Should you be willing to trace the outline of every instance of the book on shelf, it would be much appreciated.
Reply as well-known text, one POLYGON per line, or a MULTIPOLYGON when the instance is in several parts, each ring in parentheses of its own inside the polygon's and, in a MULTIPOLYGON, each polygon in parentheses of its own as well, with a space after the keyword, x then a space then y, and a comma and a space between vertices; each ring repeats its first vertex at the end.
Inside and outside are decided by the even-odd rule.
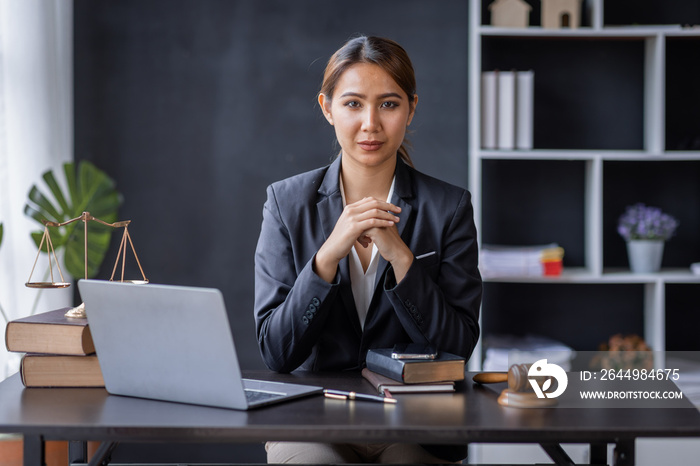
POLYGON ((514 364, 530 364, 540 359, 546 359, 550 362, 558 365, 567 371, 571 371, 572 361, 576 356, 576 352, 572 348, 557 340, 547 337, 529 334, 521 336, 502 334, 484 335, 483 342, 485 350, 485 358, 483 364, 483 371, 506 371, 514 364))
POLYGON ((515 133, 516 115, 515 111, 516 97, 516 73, 512 71, 499 71, 497 75, 497 135, 498 149, 505 150, 513 150, 515 147, 515 133))
POLYGON ((417 359, 392 359, 393 348, 377 348, 368 350, 366 361, 366 366, 369 370, 406 384, 443 382, 464 380, 465 374, 465 358, 441 350, 436 358, 431 360, 417 359))
POLYGON ((13 320, 6 325, 5 340, 7 349, 12 352, 78 355, 87 355, 95 352, 95 348, 86 318, 69 318, 64 315, 71 308, 63 308, 13 320))
POLYGON ((498 76, 496 71, 488 71, 482 73, 481 82, 482 91, 481 100, 481 146, 485 149, 498 149, 497 138, 497 89, 498 89, 497 82, 498 76))
POLYGON ((534 72, 531 70, 527 71, 520 71, 516 73, 516 94, 515 117, 515 148, 521 150, 531 150, 533 147, 533 130, 534 108, 534 72))
POLYGON ((38 354, 28 353, 23 356, 20 365, 20 374, 21 380, 25 387, 37 388, 60 387, 105 387, 104 381, 97 355, 70 355, 38 354))
POLYGON ((496 71, 485 71, 481 73, 481 100, 480 104, 481 144, 482 149, 513 150, 531 150, 533 146, 534 96, 534 71, 496 71))
POLYGON ((454 382, 450 381, 446 382, 424 383, 414 384, 407 384, 399 382, 372 371, 367 368, 363 368, 361 373, 364 378, 372 384, 379 394, 384 394, 385 390, 392 394, 409 393, 424 393, 447 392, 453 392, 455 389, 454 382))

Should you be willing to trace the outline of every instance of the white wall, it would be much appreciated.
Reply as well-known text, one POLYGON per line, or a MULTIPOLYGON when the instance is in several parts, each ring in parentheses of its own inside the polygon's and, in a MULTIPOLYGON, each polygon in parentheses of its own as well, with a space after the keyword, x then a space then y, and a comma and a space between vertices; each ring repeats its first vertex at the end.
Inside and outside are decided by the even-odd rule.
MULTIPOLYGON (((41 176, 48 169, 60 170, 62 163, 73 160, 72 23, 73 0, 0 0, 0 221, 4 226, 4 237, 0 250, 0 304, 10 320, 28 315, 33 310, 41 312, 72 304, 72 289, 39 291, 23 286, 28 279, 37 250, 28 233, 41 226, 24 215, 23 210, 31 184, 42 183, 41 176)), ((20 355, 8 354, 3 343, 0 347, 0 381, 17 370, 20 355)), ((41 279, 48 269, 38 266, 33 279, 41 279)), ((5 322, 0 314, 0 330, 4 336, 5 322)))

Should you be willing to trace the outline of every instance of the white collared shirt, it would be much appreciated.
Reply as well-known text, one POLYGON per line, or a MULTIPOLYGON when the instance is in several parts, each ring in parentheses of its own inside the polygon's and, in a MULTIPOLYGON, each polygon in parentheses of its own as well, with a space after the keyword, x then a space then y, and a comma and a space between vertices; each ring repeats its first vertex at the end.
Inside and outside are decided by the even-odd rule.
MULTIPOLYGON (((364 324, 370 303, 374 293, 374 284, 378 268, 379 256, 376 245, 372 242, 372 251, 370 263, 365 273, 358 255, 354 245, 349 255, 349 268, 352 291, 361 327, 364 328, 364 324)), ((391 202, 394 189, 395 180, 394 176, 387 198, 387 202, 391 202)), ((346 201, 342 179, 340 176, 340 189, 344 208, 346 205, 346 201)))

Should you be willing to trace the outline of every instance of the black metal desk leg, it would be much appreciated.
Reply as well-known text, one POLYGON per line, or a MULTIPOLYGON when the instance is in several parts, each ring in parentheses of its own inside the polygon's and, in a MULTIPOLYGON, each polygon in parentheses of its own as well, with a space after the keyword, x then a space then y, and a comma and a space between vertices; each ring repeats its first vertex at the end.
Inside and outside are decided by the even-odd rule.
POLYGON ((94 455, 89 462, 88 466, 106 466, 110 463, 111 459, 111 455, 113 451, 117 446, 120 442, 108 442, 106 441, 101 443, 94 455))
POLYGON ((77 463, 86 464, 88 461, 87 442, 81 441, 70 441, 68 445, 68 454, 69 466, 77 463))
POLYGON ((590 453, 590 461, 591 465, 608 465, 607 458, 607 443, 591 443, 589 451, 590 453))
POLYGON ((556 465, 561 466, 573 466, 574 462, 563 449, 560 444, 556 443, 540 443, 540 445, 550 457, 556 465))
POLYGON ((635 462, 635 443, 634 439, 632 440, 618 441, 615 448, 614 453, 614 460, 613 464, 616 466, 633 466, 635 462))
POLYGON ((23 462, 24 466, 45 466, 45 444, 43 436, 39 435, 24 435, 23 442, 23 462))

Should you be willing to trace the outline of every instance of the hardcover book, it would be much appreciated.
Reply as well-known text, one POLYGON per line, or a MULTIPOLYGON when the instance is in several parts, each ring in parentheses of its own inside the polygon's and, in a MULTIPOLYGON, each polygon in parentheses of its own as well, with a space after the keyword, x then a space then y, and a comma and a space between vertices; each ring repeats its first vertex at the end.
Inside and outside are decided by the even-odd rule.
POLYGON ((423 393, 446 392, 453 392, 455 389, 453 381, 445 382, 414 384, 404 384, 372 371, 367 368, 363 368, 361 373, 364 378, 372 384, 379 394, 384 394, 386 390, 392 394, 407 393, 423 393))
POLYGON ((515 147, 515 131, 516 117, 515 113, 516 91, 516 71, 501 71, 498 73, 497 90, 497 139, 498 149, 503 150, 513 150, 515 147))
POLYGON ((482 89, 481 112, 481 140, 482 148, 494 150, 498 148, 497 135, 498 122, 497 101, 497 89, 498 71, 487 71, 482 73, 481 82, 482 89))
POLYGON ((406 384, 444 382, 465 380, 465 358, 449 353, 441 351, 436 359, 429 360, 417 359, 392 359, 392 348, 378 348, 367 351, 366 365, 369 370, 406 384))
POLYGON ((533 131, 534 109, 534 73, 531 69, 530 71, 520 71, 516 73, 516 117, 515 132, 515 148, 521 150, 531 150, 533 147, 533 131))
POLYGON ((96 355, 62 355, 40 354, 25 354, 22 359, 20 366, 20 374, 22 382, 26 387, 105 387, 104 381, 100 366, 96 355))
POLYGON ((86 355, 96 352, 86 318, 69 318, 64 315, 71 308, 63 308, 11 321, 6 325, 5 340, 8 351, 30 353, 42 353, 76 355, 86 355))

